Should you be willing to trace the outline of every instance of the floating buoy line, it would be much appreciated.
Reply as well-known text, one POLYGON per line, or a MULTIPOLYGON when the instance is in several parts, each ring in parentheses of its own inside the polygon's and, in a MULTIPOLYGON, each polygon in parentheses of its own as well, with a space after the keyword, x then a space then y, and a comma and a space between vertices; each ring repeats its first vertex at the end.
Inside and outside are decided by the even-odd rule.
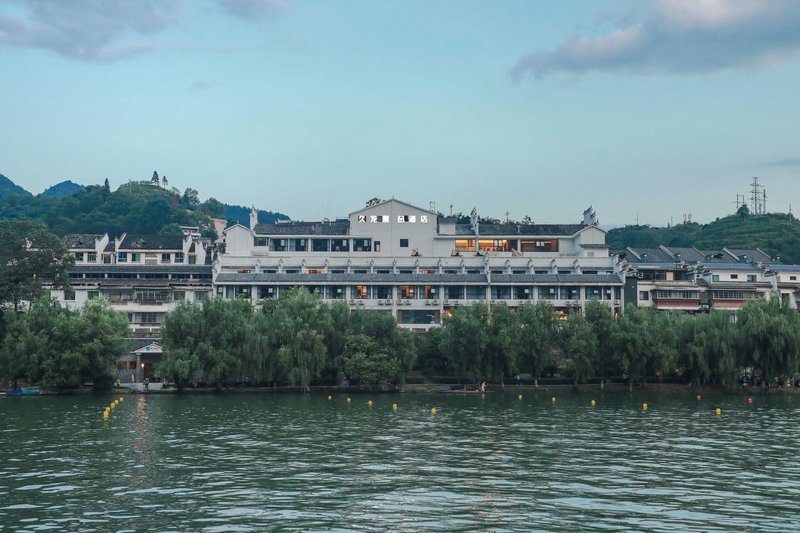
POLYGON ((112 410, 116 409, 118 405, 124 401, 124 397, 120 397, 112 401, 104 410, 102 414, 103 419, 108 419, 112 410))

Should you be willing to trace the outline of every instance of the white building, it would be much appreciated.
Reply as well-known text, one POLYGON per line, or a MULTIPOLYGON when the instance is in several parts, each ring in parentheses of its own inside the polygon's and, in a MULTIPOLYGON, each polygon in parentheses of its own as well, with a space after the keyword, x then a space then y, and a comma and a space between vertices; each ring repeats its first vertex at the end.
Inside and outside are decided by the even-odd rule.
POLYGON ((249 228, 237 224, 225 230, 226 249, 214 260, 214 283, 216 294, 225 298, 246 297, 256 304, 264 298, 276 298, 291 287, 302 285, 326 300, 345 300, 352 308, 391 311, 401 326, 424 329, 441 323, 441 315, 456 306, 482 301, 490 305, 501 302, 513 307, 546 299, 562 313, 582 309, 588 299, 604 300, 614 311, 621 311, 623 279, 605 243, 605 231, 599 228, 593 209, 586 210, 582 224, 479 224, 474 211, 472 224, 458 224, 433 212, 393 199, 351 213, 347 219, 334 221, 257 224, 253 214, 249 228))

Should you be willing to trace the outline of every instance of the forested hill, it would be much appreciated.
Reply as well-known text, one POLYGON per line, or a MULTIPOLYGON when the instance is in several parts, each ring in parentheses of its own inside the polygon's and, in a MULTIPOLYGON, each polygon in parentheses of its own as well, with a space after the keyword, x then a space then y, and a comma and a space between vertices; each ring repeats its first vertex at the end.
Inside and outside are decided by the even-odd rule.
POLYGON ((717 250, 723 247, 740 248, 760 248, 773 257, 780 257, 782 263, 791 263, 800 264, 800 222, 790 214, 776 214, 761 215, 738 214, 719 219, 707 224, 685 223, 665 228, 645 226, 629 226, 609 230, 606 241, 612 249, 622 249, 626 247, 654 247, 660 245, 680 247, 695 247, 702 250, 717 250))
MULTIPOLYGON (((8 195, 0 194, 0 219, 28 218, 43 221, 54 234, 80 233, 108 233, 115 235, 125 232, 141 234, 172 233, 180 232, 178 225, 198 226, 210 237, 215 236, 210 218, 226 218, 231 224, 240 221, 239 211, 246 210, 245 223, 248 224, 249 210, 235 206, 228 206, 211 197, 202 203, 197 191, 188 187, 182 194, 177 188, 169 188, 152 180, 128 182, 112 192, 108 184, 84 187, 76 184, 59 184, 48 190, 55 194, 44 193, 34 196, 1 175, 0 186, 8 195)), ((273 222, 278 219, 289 219, 285 214, 259 210, 259 221, 264 222, 273 222)))

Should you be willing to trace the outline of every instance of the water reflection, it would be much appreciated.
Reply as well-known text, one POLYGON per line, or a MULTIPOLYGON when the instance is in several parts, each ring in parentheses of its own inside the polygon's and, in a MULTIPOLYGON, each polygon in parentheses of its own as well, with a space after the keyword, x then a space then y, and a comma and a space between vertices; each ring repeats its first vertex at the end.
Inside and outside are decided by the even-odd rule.
POLYGON ((328 402, 325 396, 143 396, 127 398, 105 423, 96 416, 106 398, 38 398, 0 401, 0 524, 11 530, 115 530, 258 531, 270 529, 392 531, 515 530, 732 530, 787 531, 800 520, 800 465, 795 461, 798 438, 796 402, 783 398, 758 399, 750 406, 741 398, 632 397, 626 394, 596 395, 597 405, 591 408, 588 396, 562 394, 554 405, 549 395, 526 393, 522 401, 512 393, 482 396, 376 396, 371 409, 359 395, 349 404, 343 396, 328 402), (719 404, 723 416, 713 414, 719 404))

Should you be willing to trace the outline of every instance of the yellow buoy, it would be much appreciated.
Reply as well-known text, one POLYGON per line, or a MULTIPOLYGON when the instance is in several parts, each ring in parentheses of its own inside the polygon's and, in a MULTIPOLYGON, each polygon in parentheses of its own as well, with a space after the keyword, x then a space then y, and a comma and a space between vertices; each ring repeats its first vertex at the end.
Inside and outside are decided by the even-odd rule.
POLYGON ((642 405, 642 409, 644 410, 648 410, 648 405, 647 403, 643 403, 642 405))
POLYGON ((349 404, 351 402, 351 398, 349 397, 348 396, 346 400, 349 404))
POLYGON ((396 403, 393 403, 392 405, 392 409, 395 410, 397 410, 397 406, 398 407, 396 403))
POLYGON ((370 407, 373 405, 373 401, 371 400, 370 401, 369 399, 368 404, 370 407))
POLYGON ((524 397, 520 394, 519 396, 518 394, 518 400, 522 400, 523 398, 524 397))
POLYGON ((595 406, 596 404, 596 402, 593 398, 591 401, 591 406, 595 406))
POLYGON ((715 412, 717 416, 721 415, 721 410, 719 407, 715 409, 715 412))
POLYGON ((119 402, 123 402, 124 398, 122 397, 120 397, 119 400, 119 402))
POLYGON ((330 400, 332 400, 332 396, 330 395, 328 395, 327 399, 330 400))
POLYGON ((431 409, 431 414, 435 414, 437 413, 437 409, 434 407, 432 408, 431 409))
POLYGON ((108 418, 109 416, 109 412, 110 411, 106 410, 104 411, 103 412, 103 418, 108 418))
POLYGON ((551 399, 551 402, 554 403, 556 402, 556 398, 554 395, 551 399))
POLYGON ((113 409, 117 406, 113 403, 112 402, 109 406, 110 409, 113 409))

